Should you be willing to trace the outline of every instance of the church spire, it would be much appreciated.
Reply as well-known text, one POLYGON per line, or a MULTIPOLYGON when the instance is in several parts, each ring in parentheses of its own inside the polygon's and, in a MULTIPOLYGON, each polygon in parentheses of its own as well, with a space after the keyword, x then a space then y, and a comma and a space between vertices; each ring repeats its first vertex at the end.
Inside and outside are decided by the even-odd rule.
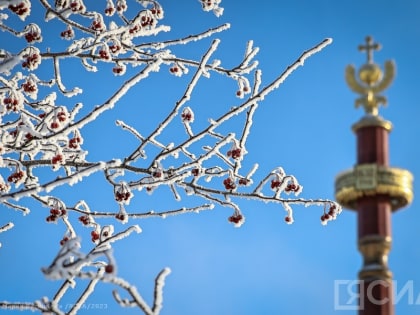
POLYGON ((357 163, 352 169, 341 173, 337 176, 335 183, 335 193, 336 199, 343 207, 356 211, 358 219, 358 247, 363 259, 363 264, 359 274, 360 285, 359 298, 359 315, 394 315, 392 274, 388 265, 388 257, 391 247, 391 216, 393 212, 411 203, 413 198, 412 175, 409 171, 389 166, 389 145, 388 137, 392 128, 392 124, 378 115, 379 104, 386 105, 386 98, 379 94, 389 86, 395 76, 395 67, 393 61, 386 61, 385 66, 385 73, 373 60, 373 51, 380 49, 380 44, 374 43, 372 37, 366 37, 366 45, 360 45, 359 50, 367 53, 367 62, 359 68, 357 80, 355 67, 351 65, 347 66, 345 76, 347 83, 352 90, 361 95, 355 102, 356 107, 363 106, 367 114, 352 126, 357 138, 357 163))

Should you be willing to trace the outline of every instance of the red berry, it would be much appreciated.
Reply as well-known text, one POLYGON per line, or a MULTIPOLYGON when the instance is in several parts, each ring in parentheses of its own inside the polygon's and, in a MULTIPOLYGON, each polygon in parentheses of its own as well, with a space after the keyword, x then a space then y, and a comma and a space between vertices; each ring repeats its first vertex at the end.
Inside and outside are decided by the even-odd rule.
POLYGON ((59 112, 57 115, 57 117, 60 122, 64 122, 66 119, 66 113, 64 112, 59 112))
POLYGON ((229 222, 237 224, 238 223, 243 219, 243 216, 240 214, 235 214, 237 215, 233 215, 228 218, 228 220, 229 222))
POLYGON ((290 216, 286 216, 284 220, 285 220, 285 222, 289 223, 293 220, 292 219, 290 216))
POLYGON ((236 186, 234 182, 231 178, 227 178, 225 179, 224 179, 223 183, 225 187, 225 189, 230 190, 232 190, 236 188, 236 186))
POLYGON ((57 164, 61 162, 63 162, 63 155, 59 154, 55 156, 52 159, 52 164, 57 164))
POLYGON ((335 206, 334 204, 330 206, 328 214, 331 216, 333 216, 335 214, 336 208, 336 204, 335 206))
POLYGON ((31 93, 36 91, 37 89, 36 84, 35 86, 32 82, 28 81, 24 83, 20 86, 23 88, 24 92, 31 93))
POLYGON ((115 218, 119 220, 123 221, 127 218, 126 217, 124 214, 120 213, 117 213, 119 214, 116 214, 115 218))
POLYGON ((118 51, 122 48, 118 45, 113 45, 109 46, 110 51, 113 53, 119 52, 118 51))
POLYGON ((271 189, 278 188, 281 184, 282 183, 278 180, 272 180, 271 183, 271 189))
POLYGON ((183 113, 181 115, 182 120, 187 121, 191 121, 192 117, 191 113, 187 112, 183 113))
POLYGON ((51 215, 55 215, 56 216, 60 214, 60 210, 56 209, 50 209, 50 213, 51 215))
POLYGON ((98 232, 96 231, 92 231, 91 233, 92 241, 94 242, 100 238, 100 236, 98 232))
POLYGON ((63 246, 69 239, 67 236, 65 237, 60 241, 60 245, 63 246))
POLYGON ((152 171, 152 176, 156 178, 160 178, 162 176, 162 172, 160 171, 154 171, 153 173, 152 171))
POLYGON ((249 181, 249 179, 244 178, 240 178, 238 183, 240 184, 238 185, 242 185, 244 186, 248 185, 249 181))
POLYGON ((50 125, 51 128, 54 129, 58 128, 59 126, 60 125, 56 122, 52 122, 50 125))
POLYGON ((239 148, 235 148, 237 149, 230 150, 227 152, 227 156, 232 157, 234 159, 238 159, 241 155, 241 149, 239 148))
POLYGON ((51 215, 47 217, 46 220, 48 222, 54 222, 56 221, 58 217, 54 215, 51 215))
POLYGON ((105 272, 108 273, 113 273, 114 269, 113 265, 109 264, 105 267, 105 272))
POLYGON ((79 219, 79 221, 81 221, 83 225, 88 225, 90 223, 89 216, 87 215, 83 215, 85 216, 80 216, 79 219))

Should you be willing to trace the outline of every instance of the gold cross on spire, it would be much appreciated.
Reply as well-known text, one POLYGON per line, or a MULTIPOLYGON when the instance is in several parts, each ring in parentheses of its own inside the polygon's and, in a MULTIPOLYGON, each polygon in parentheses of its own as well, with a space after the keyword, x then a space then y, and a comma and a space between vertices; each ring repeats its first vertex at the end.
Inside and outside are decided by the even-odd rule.
POLYGON ((367 62, 368 64, 372 64, 373 62, 373 52, 374 50, 378 51, 381 49, 381 45, 378 43, 374 43, 372 38, 371 36, 367 36, 365 40, 366 41, 366 45, 359 45, 358 47, 359 51, 366 51, 367 53, 367 62))
POLYGON ((355 67, 351 65, 346 67, 345 76, 347 83, 352 90, 361 95, 355 102, 356 107, 363 106, 367 114, 377 116, 379 105, 386 105, 387 100, 380 92, 384 91, 391 83, 395 75, 395 64, 391 61, 385 61, 385 69, 384 73, 379 66, 373 62, 373 51, 381 49, 381 45, 377 43, 374 43, 372 37, 368 36, 366 38, 366 45, 359 45, 358 47, 359 51, 367 51, 367 62, 358 71, 358 76, 359 80, 357 80, 355 67))

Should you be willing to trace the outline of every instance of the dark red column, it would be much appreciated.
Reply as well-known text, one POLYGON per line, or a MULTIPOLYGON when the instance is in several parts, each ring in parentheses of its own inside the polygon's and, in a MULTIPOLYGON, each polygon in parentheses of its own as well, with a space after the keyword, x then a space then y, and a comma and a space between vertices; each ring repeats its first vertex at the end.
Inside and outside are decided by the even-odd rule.
MULTIPOLYGON (((359 315, 394 315, 393 297, 392 276, 387 266, 387 257, 391 242, 391 216, 392 210, 390 196, 381 194, 375 194, 373 195, 362 196, 357 199, 356 206, 358 218, 358 238, 359 248, 363 255, 364 259, 363 267, 359 274, 360 284, 359 315)), ((388 140, 389 130, 381 126, 363 126, 356 130, 357 138, 357 165, 370 164, 374 164, 385 167, 389 165, 389 151, 388 140)))

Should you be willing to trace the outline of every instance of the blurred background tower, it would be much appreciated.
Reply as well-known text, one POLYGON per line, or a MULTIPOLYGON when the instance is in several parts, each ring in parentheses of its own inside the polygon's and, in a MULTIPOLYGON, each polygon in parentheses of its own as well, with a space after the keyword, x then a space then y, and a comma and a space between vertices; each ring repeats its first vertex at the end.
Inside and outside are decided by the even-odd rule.
POLYGON ((352 90, 361 96, 354 102, 356 107, 364 107, 365 115, 351 127, 357 136, 357 163, 352 169, 341 173, 337 176, 335 184, 335 193, 337 201, 344 207, 356 211, 358 218, 358 247, 363 259, 363 265, 359 273, 360 284, 359 289, 359 315, 394 315, 392 274, 388 266, 388 256, 391 246, 391 216, 393 212, 411 203, 413 196, 412 184, 413 178, 409 171, 389 166, 389 153, 388 136, 392 129, 391 122, 384 120, 379 114, 379 105, 386 105, 386 98, 379 94, 389 86, 395 76, 395 64, 391 61, 385 62, 384 71, 373 61, 373 52, 382 48, 371 37, 367 37, 365 45, 359 45, 359 50, 367 53, 367 62, 356 72, 355 67, 351 65, 347 66, 345 76, 347 83, 352 90))

